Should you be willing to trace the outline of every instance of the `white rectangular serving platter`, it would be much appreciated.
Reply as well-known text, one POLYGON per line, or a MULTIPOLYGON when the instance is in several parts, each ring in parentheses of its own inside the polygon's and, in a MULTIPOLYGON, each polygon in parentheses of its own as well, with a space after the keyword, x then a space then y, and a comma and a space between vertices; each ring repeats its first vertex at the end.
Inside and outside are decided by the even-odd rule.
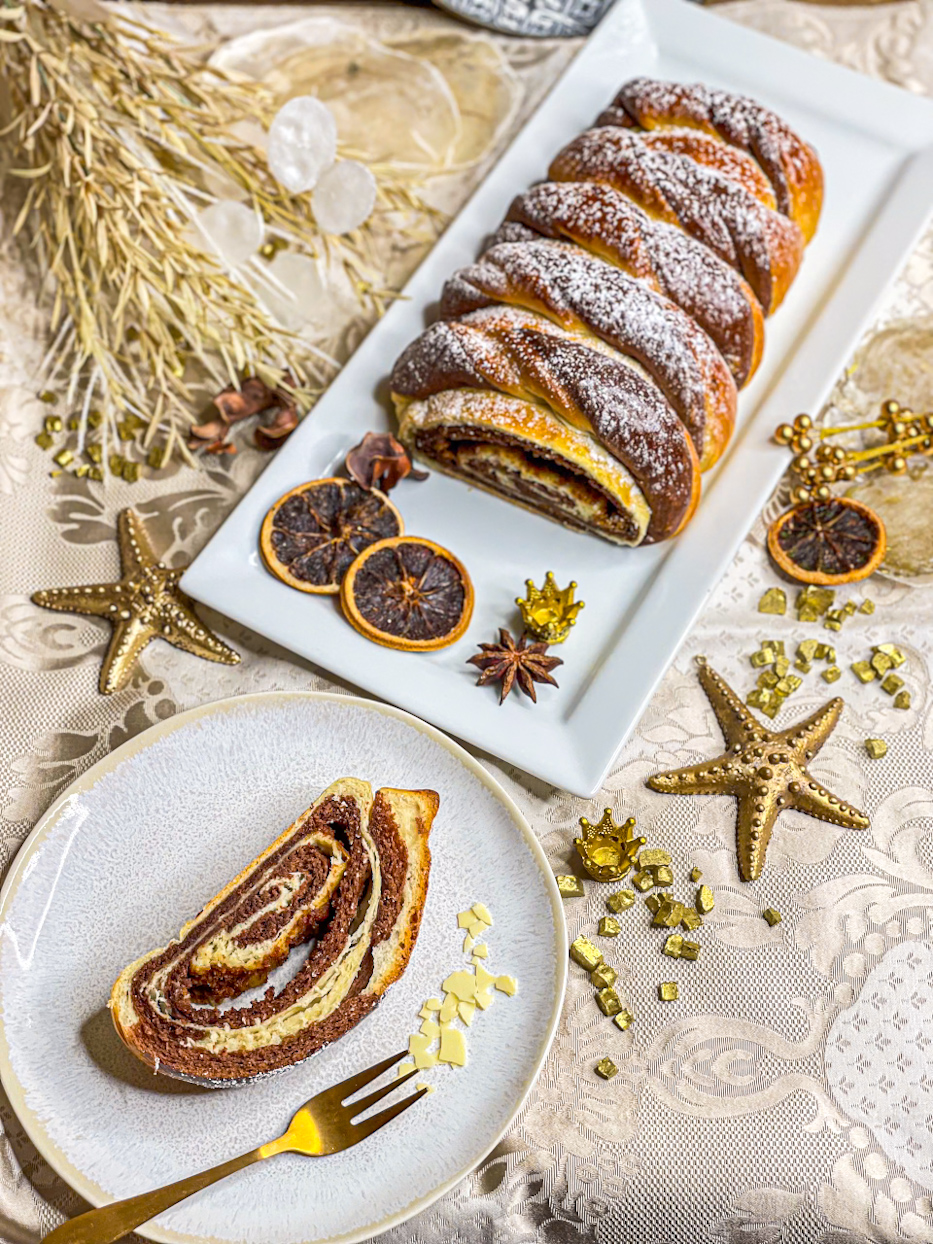
POLYGON ((786 467, 787 457, 769 442, 775 424, 802 411, 818 411, 892 279, 927 222, 933 202, 933 103, 773 41, 682 0, 618 0, 550 94, 420 267, 403 293, 185 574, 181 586, 193 596, 343 679, 550 783, 586 798, 596 792, 696 616, 786 467), (369 429, 395 427, 384 396, 386 376, 399 352, 420 332, 448 274, 475 257, 484 237, 498 225, 514 195, 545 175, 550 159, 564 143, 590 124, 624 81, 637 74, 705 83, 747 93, 780 111, 818 150, 825 168, 826 196, 820 228, 783 307, 768 321, 764 365, 740 398, 739 429, 721 465, 704 479, 704 494, 695 519, 677 539, 661 546, 627 550, 564 528, 434 471, 426 483, 403 482, 394 493, 408 531, 448 546, 466 564, 476 587, 476 610, 464 639, 434 654, 405 654, 373 645, 347 625, 334 598, 302 595, 275 580, 263 567, 256 544, 263 515, 280 495, 303 481, 337 472, 348 449, 369 429), (537 706, 515 692, 501 708, 493 689, 477 689, 468 656, 503 625, 520 630, 514 602, 529 574, 539 583, 550 569, 561 585, 574 578, 586 605, 570 638, 560 649, 559 691, 542 687, 537 706))

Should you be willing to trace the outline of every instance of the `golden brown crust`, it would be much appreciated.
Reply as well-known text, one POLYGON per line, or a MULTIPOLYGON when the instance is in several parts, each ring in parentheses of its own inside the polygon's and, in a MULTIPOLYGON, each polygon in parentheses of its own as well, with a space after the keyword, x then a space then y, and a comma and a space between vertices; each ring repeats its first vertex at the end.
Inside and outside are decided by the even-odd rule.
POLYGON ((766 315, 777 309, 797 272, 805 245, 801 230, 792 220, 770 209, 735 182, 681 154, 648 146, 637 132, 619 127, 605 127, 587 131, 568 144, 550 164, 549 179, 556 181, 594 181, 608 184, 632 199, 652 217, 680 227, 707 246, 744 276, 751 286, 766 315))
POLYGON ((408 347, 394 367, 391 384, 394 395, 422 399, 447 389, 490 388, 527 400, 540 401, 573 426, 589 431, 625 465, 638 482, 652 511, 646 540, 666 540, 682 528, 695 510, 700 488, 699 462, 690 436, 659 389, 638 364, 595 339, 585 340, 566 332, 537 315, 513 308, 491 307, 454 320, 435 323, 408 347))
POLYGON ((822 206, 823 172, 816 152, 780 116, 753 99, 697 84, 686 85, 639 77, 623 85, 610 107, 597 118, 597 126, 616 125, 653 131, 689 127, 751 154, 773 186, 778 209, 799 224, 808 243, 816 231, 822 206))
POLYGON ((544 182, 513 199, 505 222, 491 242, 533 240, 536 234, 573 243, 649 285, 678 305, 699 324, 716 344, 740 388, 751 378, 760 363, 764 342, 764 320, 760 304, 744 278, 708 248, 676 227, 652 219, 625 195, 607 185, 591 182, 544 182))
POLYGON ((544 240, 495 246, 477 263, 454 274, 443 287, 440 313, 447 319, 499 302, 540 312, 569 331, 596 336, 621 353, 635 358, 657 383, 688 430, 696 448, 702 471, 712 466, 724 450, 734 427, 737 394, 734 380, 720 353, 699 326, 674 304, 645 284, 573 246, 544 240))

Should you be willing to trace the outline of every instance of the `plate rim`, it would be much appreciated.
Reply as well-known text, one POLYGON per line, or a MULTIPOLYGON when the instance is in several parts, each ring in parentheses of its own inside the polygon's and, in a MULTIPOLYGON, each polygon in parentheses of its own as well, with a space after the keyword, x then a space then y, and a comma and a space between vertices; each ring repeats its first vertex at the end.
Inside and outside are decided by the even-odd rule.
MULTIPOLYGON (((530 1074, 507 1120, 480 1154, 435 1189, 373 1225, 312 1242, 296 1237, 293 1244, 363 1244, 426 1210, 476 1170, 513 1126, 544 1066, 560 1023, 568 976, 568 935, 561 897, 548 859, 524 812, 498 779, 462 746, 437 727, 398 707, 356 695, 300 689, 251 692, 202 703, 155 723, 112 750, 75 779, 49 806, 23 841, 0 888, 0 938, 8 910, 19 889, 31 859, 71 801, 91 790, 102 778, 158 740, 205 717, 231 711, 249 703, 304 700, 347 704, 400 720, 432 739, 459 761, 503 805, 525 841, 545 880, 557 942, 554 1004, 530 1074)), ((0 970, 0 1081, 18 1120, 39 1154, 71 1189, 96 1208, 114 1203, 118 1198, 108 1194, 69 1161, 25 1101, 25 1091, 11 1064, 3 1015, 3 976, 0 970)), ((187 1234, 146 1224, 136 1229, 136 1233, 159 1244, 232 1244, 230 1238, 187 1234)))

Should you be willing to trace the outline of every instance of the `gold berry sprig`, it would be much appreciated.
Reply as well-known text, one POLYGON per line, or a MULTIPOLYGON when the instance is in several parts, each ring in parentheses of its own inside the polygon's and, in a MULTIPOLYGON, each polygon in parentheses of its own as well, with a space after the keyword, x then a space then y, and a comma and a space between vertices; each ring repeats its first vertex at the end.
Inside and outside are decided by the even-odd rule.
POLYGON ((796 480, 791 492, 794 503, 830 499, 832 484, 853 481, 859 474, 884 469, 893 474, 903 474, 907 469, 907 458, 911 453, 933 454, 933 413, 916 414, 892 399, 882 403, 880 418, 855 424, 814 429, 811 417, 806 414, 797 415, 792 424, 784 423, 775 430, 774 441, 795 451, 790 469, 796 480), (830 438, 840 434, 877 428, 888 437, 884 444, 865 449, 849 449, 824 443, 830 438))

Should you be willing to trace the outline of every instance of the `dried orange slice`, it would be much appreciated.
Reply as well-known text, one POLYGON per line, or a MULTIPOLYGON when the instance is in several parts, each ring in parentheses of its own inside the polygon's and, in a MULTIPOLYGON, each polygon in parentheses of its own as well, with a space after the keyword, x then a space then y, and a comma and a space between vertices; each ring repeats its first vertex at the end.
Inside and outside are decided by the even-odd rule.
POLYGON ((352 481, 340 478, 326 478, 299 485, 279 499, 265 517, 260 534, 260 549, 267 568, 280 580, 301 591, 320 594, 337 593, 347 568, 364 549, 386 538, 400 535, 405 530, 401 516, 391 501, 381 492, 365 490, 352 481))
POLYGON ((886 549, 886 536, 883 523, 875 512, 863 504, 848 498, 831 498, 825 501, 815 500, 797 505, 778 518, 770 527, 768 535, 768 551, 776 566, 791 578, 804 583, 833 586, 862 580, 872 574, 882 562, 886 549))
POLYGON ((448 550, 431 541, 411 536, 401 536, 370 545, 352 564, 343 579, 340 590, 341 601, 346 617, 361 634, 379 644, 408 651, 427 651, 447 646, 461 637, 469 623, 474 603, 473 585, 464 567, 448 550))

